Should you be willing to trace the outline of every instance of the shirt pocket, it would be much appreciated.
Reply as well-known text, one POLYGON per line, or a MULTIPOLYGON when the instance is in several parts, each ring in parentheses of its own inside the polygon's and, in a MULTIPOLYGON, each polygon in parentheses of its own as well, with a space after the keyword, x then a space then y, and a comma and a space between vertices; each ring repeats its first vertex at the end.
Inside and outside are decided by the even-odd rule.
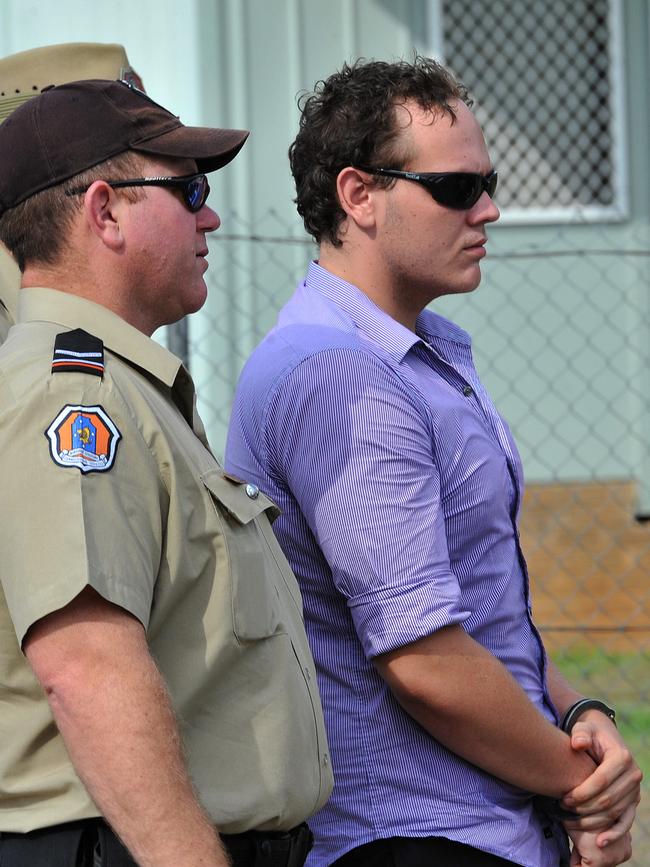
POLYGON ((253 497, 247 496, 245 484, 229 478, 216 468, 201 475, 201 480, 208 491, 220 522, 228 556, 229 577, 231 592, 232 620, 235 637, 240 642, 255 641, 288 632, 279 589, 282 577, 261 527, 261 523, 267 523, 267 513, 273 516, 278 512, 275 504, 259 491, 253 497))

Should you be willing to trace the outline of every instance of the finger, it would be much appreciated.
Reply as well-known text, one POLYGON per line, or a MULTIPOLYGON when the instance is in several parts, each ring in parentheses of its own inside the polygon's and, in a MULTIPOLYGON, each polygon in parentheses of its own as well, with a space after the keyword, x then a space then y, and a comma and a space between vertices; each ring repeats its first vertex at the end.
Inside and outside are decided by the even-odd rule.
POLYGON ((604 795, 587 804, 582 805, 578 808, 572 808, 572 812, 578 821, 591 820, 590 826, 595 827, 603 823, 610 824, 615 821, 630 808, 636 809, 640 800, 639 793, 631 793, 618 799, 611 799, 604 795))
POLYGON ((618 841, 629 835, 635 816, 636 809, 631 807, 622 814, 619 820, 612 825, 609 829, 597 834, 596 841, 596 845, 600 848, 605 848, 618 841))
POLYGON ((599 813, 577 819, 567 820, 562 821, 565 827, 568 831, 576 831, 596 834, 607 832, 615 823, 618 818, 604 813, 599 813))
POLYGON ((575 809, 594 800, 611 787, 614 794, 609 800, 620 800, 630 795, 634 797, 639 792, 642 773, 633 761, 628 762, 629 752, 622 749, 615 758, 611 753, 595 770, 585 781, 568 793, 564 800, 568 808, 575 809))
POLYGON ((609 839, 616 839, 631 830, 635 816, 637 803, 625 807, 619 814, 597 813, 577 819, 565 820, 564 825, 569 831, 598 832, 605 833, 613 829, 609 839))
POLYGON ((612 821, 629 807, 637 805, 640 799, 640 785, 631 780, 627 775, 615 781, 607 788, 590 799, 579 802, 575 797, 575 790, 563 800, 563 805, 582 816, 599 814, 607 814, 612 821))
POLYGON ((590 749, 594 744, 592 729, 586 723, 577 722, 574 726, 570 734, 572 750, 583 751, 590 749))
POLYGON ((619 865, 629 860, 632 856, 632 849, 631 836, 628 834, 621 839, 614 841, 606 848, 600 850, 603 857, 602 861, 603 867, 614 867, 614 865, 619 865))
POLYGON ((570 863, 571 867, 575 865, 582 867, 616 867, 631 858, 632 854, 631 840, 629 836, 613 843, 605 849, 598 849, 593 838, 580 839, 579 847, 574 846, 570 863))
POLYGON ((589 832, 605 832, 614 827, 618 828, 620 822, 621 824, 623 833, 630 829, 636 813, 636 804, 628 806, 618 813, 610 813, 606 812, 593 814, 574 819, 564 820, 564 823, 567 829, 589 832))

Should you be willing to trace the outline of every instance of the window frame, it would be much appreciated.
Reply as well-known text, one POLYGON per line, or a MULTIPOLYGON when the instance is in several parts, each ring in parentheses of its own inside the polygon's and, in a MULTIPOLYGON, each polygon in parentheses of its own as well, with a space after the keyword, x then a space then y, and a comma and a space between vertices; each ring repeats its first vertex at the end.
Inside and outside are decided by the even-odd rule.
MULTIPOLYGON (((610 59, 609 72, 611 159, 613 170, 611 181, 614 201, 611 205, 588 205, 553 207, 535 207, 527 208, 508 206, 502 209, 500 224, 517 226, 555 224, 580 224, 620 222, 630 219, 629 174, 627 104, 625 83, 623 0, 607 0, 610 59)), ((444 5, 454 0, 428 0, 428 26, 427 41, 429 54, 445 64, 444 27, 444 5)))

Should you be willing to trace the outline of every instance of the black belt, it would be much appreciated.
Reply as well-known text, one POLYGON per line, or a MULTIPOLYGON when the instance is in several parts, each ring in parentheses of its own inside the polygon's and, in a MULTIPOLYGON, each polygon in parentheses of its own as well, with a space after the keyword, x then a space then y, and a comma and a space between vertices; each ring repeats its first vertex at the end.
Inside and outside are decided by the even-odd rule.
POLYGON ((281 867, 302 867, 313 844, 313 836, 307 825, 304 823, 287 832, 273 832, 251 831, 233 835, 220 834, 220 836, 233 861, 234 867, 281 867))

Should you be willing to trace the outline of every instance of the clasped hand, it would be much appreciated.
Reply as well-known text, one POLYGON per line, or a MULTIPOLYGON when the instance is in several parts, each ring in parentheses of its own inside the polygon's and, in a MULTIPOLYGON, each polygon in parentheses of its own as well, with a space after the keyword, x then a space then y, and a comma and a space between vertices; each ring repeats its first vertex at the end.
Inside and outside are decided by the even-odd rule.
POLYGON ((574 726, 570 736, 572 749, 587 752, 597 765, 593 773, 582 783, 566 795, 562 801, 563 806, 579 815, 580 819, 564 821, 564 825, 573 843, 571 865, 582 867, 613 867, 630 859, 632 852, 630 831, 641 795, 640 786, 643 775, 614 724, 600 711, 588 710, 574 726))

